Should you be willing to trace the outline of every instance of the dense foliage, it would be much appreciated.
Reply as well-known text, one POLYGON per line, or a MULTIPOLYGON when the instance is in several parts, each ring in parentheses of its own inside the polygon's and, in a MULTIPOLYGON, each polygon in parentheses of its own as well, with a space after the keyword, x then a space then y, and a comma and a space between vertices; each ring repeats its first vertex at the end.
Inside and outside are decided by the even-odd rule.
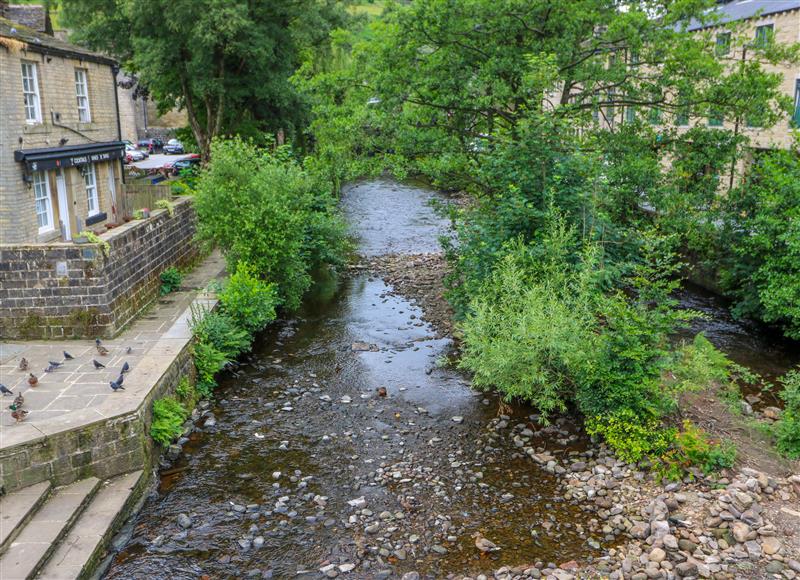
POLYGON ((119 58, 127 72, 136 74, 140 96, 152 96, 163 110, 179 107, 185 110, 195 140, 204 159, 208 159, 212 140, 219 135, 235 133, 260 138, 282 131, 290 135, 305 124, 306 110, 304 101, 289 80, 308 52, 325 52, 330 29, 346 21, 345 3, 332 0, 273 0, 269 2, 252 2, 241 0, 61 0, 60 18, 63 25, 73 31, 73 40, 119 58))
POLYGON ((781 393, 785 406, 775 430, 779 450, 788 456, 794 459, 800 458, 800 369, 789 372, 782 380, 783 386, 781 393))
POLYGON ((248 263, 261 278, 278 282, 278 292, 284 306, 290 309, 298 308, 302 297, 312 284, 312 272, 319 268, 340 264, 344 258, 347 246, 345 225, 336 212, 335 201, 324 185, 319 183, 282 149, 270 153, 240 139, 214 142, 214 160, 198 179, 195 202, 199 220, 198 233, 201 238, 211 241, 221 248, 232 272, 240 262, 248 263))
POLYGON ((172 266, 163 271, 160 275, 160 294, 163 295, 168 294, 179 289, 183 278, 182 274, 176 267, 172 266))
POLYGON ((185 407, 178 401, 170 396, 154 401, 153 406, 153 419, 151 424, 150 433, 154 441, 166 447, 181 434, 184 421, 188 418, 189 413, 185 407))
POLYGON ((279 303, 276 284, 265 282, 257 276, 254 268, 248 264, 241 262, 236 267, 235 272, 231 275, 218 295, 223 311, 229 315, 239 327, 252 334, 263 329, 276 318, 276 308, 279 303))

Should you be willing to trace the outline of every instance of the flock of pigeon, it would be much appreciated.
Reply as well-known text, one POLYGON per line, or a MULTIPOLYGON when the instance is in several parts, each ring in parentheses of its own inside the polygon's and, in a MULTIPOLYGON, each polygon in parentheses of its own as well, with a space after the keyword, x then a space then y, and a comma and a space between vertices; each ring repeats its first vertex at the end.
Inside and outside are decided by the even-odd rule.
MULTIPOLYGON (((18 423, 24 420, 28 416, 29 411, 23 408, 25 399, 20 391, 15 397, 12 404, 8 407, 11 411, 11 415, 18 423)), ((115 392, 125 390, 123 386, 124 376, 130 369, 130 364, 126 361, 122 366, 118 378, 114 381, 109 382, 111 390, 115 392)), ((29 371, 29 363, 25 357, 22 357, 18 367, 20 371, 29 372, 28 382, 29 388, 33 388, 37 387, 39 380, 37 376, 29 371)), ((74 358, 69 352, 63 351, 64 360, 60 362, 54 361, 48 361, 48 366, 44 369, 44 373, 48 373, 52 372, 74 358)), ((95 341, 97 353, 101 356, 106 356, 110 353, 107 348, 103 346, 101 341, 98 337, 95 341)), ((14 396, 14 392, 3 384, 0 384, 0 392, 4 396, 14 396)), ((106 369, 105 365, 95 359, 91 359, 95 370, 106 369)), ((126 347, 126 354, 131 354, 132 350, 131 347, 126 347)))

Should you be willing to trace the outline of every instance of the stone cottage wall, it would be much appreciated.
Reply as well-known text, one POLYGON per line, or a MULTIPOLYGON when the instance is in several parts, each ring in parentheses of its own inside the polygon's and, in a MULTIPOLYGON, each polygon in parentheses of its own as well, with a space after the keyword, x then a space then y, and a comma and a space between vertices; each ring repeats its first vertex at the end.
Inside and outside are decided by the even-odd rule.
POLYGON ((190 198, 177 201, 173 217, 167 210, 156 210, 150 219, 133 221, 112 230, 100 237, 110 245, 107 257, 98 244, 77 245, 72 243, 22 245, 0 244, 0 338, 10 339, 108 337, 115 335, 159 296, 160 273, 172 265, 184 266, 196 258, 198 251, 193 239, 196 231, 196 215, 190 198))

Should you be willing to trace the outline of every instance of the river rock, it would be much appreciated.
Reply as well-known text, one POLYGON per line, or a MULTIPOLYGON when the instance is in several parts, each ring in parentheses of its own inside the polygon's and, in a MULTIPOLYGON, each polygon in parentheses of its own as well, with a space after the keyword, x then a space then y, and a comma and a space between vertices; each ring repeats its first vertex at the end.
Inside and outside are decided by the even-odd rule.
POLYGON ((184 529, 188 529, 192 527, 193 521, 186 513, 180 513, 177 518, 177 522, 180 527, 184 529))
POLYGON ((698 571, 698 567, 695 563, 690 561, 686 561, 679 564, 675 567, 675 573, 680 577, 685 577, 692 576, 696 575, 698 571))
POLYGON ((659 564, 666 558, 666 554, 664 550, 660 548, 655 548, 649 553, 648 557, 649 561, 659 564))
POLYGON ((645 522, 635 522, 628 532, 634 538, 643 540, 647 538, 650 534, 650 525, 645 522))
POLYGON ((772 555, 777 554, 781 550, 782 546, 780 541, 777 537, 773 536, 767 536, 762 539, 762 549, 764 553, 768 555, 772 555))
POLYGON ((735 540, 739 543, 743 543, 747 541, 751 533, 751 529, 746 523, 742 522, 734 522, 731 527, 731 532, 735 540))

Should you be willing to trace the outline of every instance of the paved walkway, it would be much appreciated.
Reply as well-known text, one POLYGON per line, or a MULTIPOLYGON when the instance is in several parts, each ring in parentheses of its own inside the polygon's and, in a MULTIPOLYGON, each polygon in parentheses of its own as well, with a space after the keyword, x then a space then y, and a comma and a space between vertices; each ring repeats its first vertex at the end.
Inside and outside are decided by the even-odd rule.
MULTIPOLYGON (((25 397, 25 407, 30 413, 24 422, 25 426, 63 420, 65 415, 76 411, 106 409, 110 400, 125 398, 143 390, 131 387, 141 373, 133 373, 141 363, 149 363, 151 359, 167 353, 151 351, 159 340, 166 337, 193 301, 212 279, 219 277, 224 272, 224 260, 218 252, 214 252, 186 276, 179 291, 164 296, 131 326, 114 340, 104 340, 102 344, 110 352, 104 356, 99 355, 93 340, 77 340, 0 343, 0 383, 25 397), (125 361, 133 370, 125 379, 126 392, 112 392, 108 381, 116 380, 125 361), (29 372, 33 373, 40 379, 36 388, 28 385, 29 372), (49 373, 44 372, 50 361, 61 362, 61 366, 49 373), (29 361, 29 371, 19 371, 19 362, 24 357, 29 361), (92 363, 93 358, 107 367, 96 369, 92 363), (63 350, 72 355, 75 360, 64 360, 63 350)), ((17 425, 8 408, 14 397, 0 397, 0 447, 19 439, 25 429, 17 425)))

